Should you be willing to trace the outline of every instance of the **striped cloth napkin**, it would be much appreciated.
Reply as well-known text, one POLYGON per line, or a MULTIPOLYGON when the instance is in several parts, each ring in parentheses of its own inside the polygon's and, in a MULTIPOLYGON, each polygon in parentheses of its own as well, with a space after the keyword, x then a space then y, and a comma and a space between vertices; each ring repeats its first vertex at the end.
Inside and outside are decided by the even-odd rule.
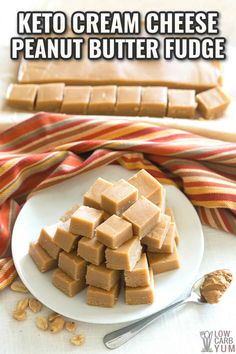
POLYGON ((0 134, 0 256, 0 289, 4 288, 12 282, 16 274, 13 262, 10 256, 10 247, 11 233, 16 217, 29 194, 74 176, 98 167, 112 163, 117 163, 131 170, 144 168, 162 183, 171 184, 181 189, 196 208, 202 223, 236 234, 236 144, 202 137, 185 131, 153 125, 149 123, 111 118, 101 119, 86 117, 69 116, 60 114, 39 113, 33 117, 8 129, 0 134))

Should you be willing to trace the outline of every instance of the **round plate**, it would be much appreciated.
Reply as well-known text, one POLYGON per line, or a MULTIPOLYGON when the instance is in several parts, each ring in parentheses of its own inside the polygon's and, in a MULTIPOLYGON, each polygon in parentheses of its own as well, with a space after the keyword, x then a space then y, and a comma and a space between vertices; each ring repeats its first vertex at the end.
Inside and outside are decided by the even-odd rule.
POLYGON ((204 245, 201 224, 195 210, 183 193, 173 186, 165 186, 167 193, 167 205, 174 210, 176 221, 180 236, 180 244, 178 248, 181 265, 180 269, 168 272, 155 276, 155 302, 151 305, 136 305, 132 306, 124 304, 124 297, 122 291, 114 308, 102 308, 86 305, 86 289, 72 298, 66 296, 52 285, 51 280, 52 272, 40 273, 28 254, 29 242, 37 240, 42 227, 56 222, 65 212, 78 202, 82 203, 83 195, 99 176, 111 181, 122 178, 127 179, 136 172, 114 165, 109 165, 78 176, 37 193, 26 202, 17 219, 14 227, 12 239, 12 251, 15 265, 19 275, 31 293, 44 304, 54 311, 73 319, 93 323, 118 323, 135 320, 145 317, 167 306, 181 295, 194 280, 202 258, 204 245))

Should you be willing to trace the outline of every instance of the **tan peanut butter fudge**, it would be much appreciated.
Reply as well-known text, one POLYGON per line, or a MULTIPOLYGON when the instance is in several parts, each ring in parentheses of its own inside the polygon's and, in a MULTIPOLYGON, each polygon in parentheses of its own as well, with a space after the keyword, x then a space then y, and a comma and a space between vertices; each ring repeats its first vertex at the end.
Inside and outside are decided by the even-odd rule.
POLYGON ((57 228, 54 238, 54 242, 61 248, 65 251, 68 252, 69 252, 76 248, 77 244, 77 242, 81 236, 77 235, 74 234, 69 231, 70 221, 70 219, 65 222, 60 223, 58 227, 57 228))
POLYGON ((83 279, 86 273, 87 262, 79 256, 78 257, 77 252, 76 250, 69 253, 68 253, 64 251, 60 253, 58 263, 58 267, 65 273, 73 279, 76 280, 83 279))
POLYGON ((126 286, 131 287, 139 287, 148 286, 150 283, 150 277, 148 265, 147 258, 145 253, 143 253, 140 259, 136 264, 133 270, 129 271, 125 270, 124 273, 124 277, 126 286))
POLYGON ((113 215, 105 221, 96 228, 96 234, 97 240, 104 244, 106 246, 110 248, 115 249, 119 248, 122 244, 132 238, 133 234, 132 228, 132 224, 123 219, 116 215, 113 215))
POLYGON ((142 195, 143 196, 155 204, 157 204, 161 202, 162 194, 162 185, 150 174, 145 170, 143 169, 128 179, 128 182, 134 186, 138 191, 138 197, 139 199, 142 195))
POLYGON ((141 102, 139 114, 141 116, 159 117, 163 117, 166 115, 167 107, 167 91, 168 91, 167 87, 155 86, 151 86, 147 87, 142 87, 141 98, 141 102))
POLYGON ((119 294, 120 289, 120 285, 118 281, 109 291, 92 286, 88 286, 87 291, 87 303, 88 305, 104 307, 114 307, 114 306, 117 301, 119 294))
POLYGON ((166 189, 162 187, 161 194, 161 198, 159 202, 158 204, 157 202, 158 207, 160 208, 162 213, 165 213, 166 205, 166 189))
POLYGON ((7 90, 6 96, 6 100, 8 105, 14 108, 30 111, 34 110, 34 106, 38 88, 38 85, 32 84, 21 85, 17 84, 10 84, 7 90))
POLYGON ((70 232, 90 238, 94 237, 95 229, 103 220, 103 211, 93 208, 86 206, 82 206, 73 214, 72 214, 70 222, 70 232))
POLYGON ((167 209, 166 207, 165 214, 169 216, 170 216, 171 220, 171 222, 175 223, 175 239, 176 245, 179 245, 180 240, 180 236, 178 231, 175 219, 174 213, 172 209, 168 207, 167 209))
POLYGON ((84 205, 98 209, 102 209, 101 200, 101 194, 108 188, 112 186, 112 183, 109 182, 104 179, 99 177, 95 182, 84 195, 84 205))
POLYGON ((87 266, 86 280, 86 284, 103 289, 109 291, 112 289, 115 284, 119 281, 120 277, 120 271, 118 270, 108 269, 105 264, 102 264, 98 266, 91 264, 87 266))
POLYGON ((165 272, 176 269, 180 267, 180 263, 176 245, 174 247, 174 252, 172 253, 157 253, 147 252, 147 253, 149 264, 152 269, 154 274, 158 274, 164 272, 165 272))
POLYGON ((195 116, 196 105, 195 94, 195 90, 189 90, 173 89, 169 89, 168 92, 168 108, 167 113, 168 117, 187 118, 194 118, 195 116))
POLYGON ((175 244, 175 224, 176 223, 170 222, 169 228, 161 248, 159 248, 148 245, 148 251, 156 253, 173 253, 175 244))
POLYGON ((137 200, 138 196, 138 192, 136 188, 127 182, 123 179, 120 179, 120 180, 116 182, 110 187, 103 191, 101 195, 102 208, 107 212, 110 214, 115 214, 120 215, 131 205, 137 200))
POLYGON ((77 254, 88 262, 93 264, 95 265, 99 265, 104 262, 105 258, 105 246, 98 241, 97 241, 96 237, 90 239, 86 237, 82 237, 78 243, 78 247, 77 254))
POLYGON ((165 239, 166 236, 169 229, 170 224, 171 220, 170 216, 161 213, 160 220, 150 233, 147 234, 142 240, 142 244, 157 248, 161 248, 165 239))
POLYGON ((87 114, 88 106, 90 98, 91 90, 92 90, 91 86, 66 86, 64 89, 64 95, 61 107, 61 111, 62 113, 73 114, 87 114))
POLYGON ((58 225, 58 223, 43 228, 40 233, 39 239, 38 241, 41 247, 54 259, 58 259, 59 254, 61 250, 61 248, 54 242, 54 238, 58 225))
POLYGON ((219 86, 212 89, 204 91, 196 95, 196 99, 198 104, 198 110, 203 117, 207 119, 214 119, 222 116, 224 113, 230 102, 230 99, 220 86, 219 88, 219 86))
POLYGON ((60 269, 58 269, 53 272, 52 279, 52 281, 53 285, 68 296, 71 297, 75 296, 77 294, 86 287, 85 276, 79 279, 80 280, 75 280, 70 277, 60 269))
POLYGON ((122 217, 133 225, 133 230, 134 234, 142 238, 148 234, 156 225, 159 221, 161 212, 160 208, 154 204, 144 197, 141 197, 130 207, 123 213, 122 217))
POLYGON ((150 278, 150 282, 147 286, 133 287, 125 286, 125 303, 130 305, 147 304, 152 304, 154 301, 154 284, 153 273, 152 269, 149 269, 150 278))
POLYGON ((117 89, 117 99, 115 109, 115 115, 136 116, 138 115, 140 107, 141 97, 141 87, 139 86, 119 86, 117 89))
POLYGON ((111 269, 124 270, 133 270, 136 264, 139 260, 141 256, 142 247, 140 243, 140 241, 138 237, 133 237, 133 238, 124 243, 124 244, 117 249, 116 250, 108 248, 105 250, 106 262, 106 266, 111 269))
POLYGON ((103 221, 105 221, 112 216, 112 215, 104 211, 103 216, 103 221))
POLYGON ((80 206, 80 204, 76 203, 78 204, 76 204, 70 209, 65 212, 65 214, 60 217, 60 221, 65 222, 70 219, 72 215, 80 206))
POLYGON ((45 272, 49 270, 53 269, 57 267, 57 261, 50 256, 48 254, 39 244, 38 242, 34 243, 30 243, 29 250, 29 254, 40 271, 41 272, 45 272))
POLYGON ((56 112, 60 111, 61 104, 63 99, 64 84, 62 83, 51 83, 47 84, 43 84, 38 87, 38 92, 36 100, 36 110, 39 111, 51 111, 56 112))
POLYGON ((117 86, 107 85, 105 86, 93 86, 92 88, 90 100, 88 108, 88 114, 103 115, 115 114, 114 113, 116 101, 116 96, 117 86))

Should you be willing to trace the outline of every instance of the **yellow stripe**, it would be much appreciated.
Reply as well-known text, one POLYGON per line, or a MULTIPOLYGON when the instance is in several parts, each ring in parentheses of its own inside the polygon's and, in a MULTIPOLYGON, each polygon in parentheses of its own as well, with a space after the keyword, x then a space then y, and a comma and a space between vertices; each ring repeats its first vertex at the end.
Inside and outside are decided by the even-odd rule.
POLYGON ((230 201, 217 200, 211 201, 204 201, 200 200, 202 201, 192 201, 193 204, 197 206, 202 206, 210 208, 215 208, 219 207, 226 208, 234 210, 236 210, 236 202, 230 201))
POLYGON ((11 160, 6 161, 0 168, 0 176, 1 176, 6 173, 10 168, 11 170, 11 167, 15 165, 23 159, 23 157, 19 158, 20 157, 15 158, 11 158, 9 155, 10 159, 11 160))
POLYGON ((209 186, 205 185, 207 186, 195 187, 185 187, 185 191, 187 191, 191 194, 202 194, 213 193, 214 191, 214 194, 219 193, 229 194, 236 195, 236 189, 231 188, 227 188, 214 186, 209 186))

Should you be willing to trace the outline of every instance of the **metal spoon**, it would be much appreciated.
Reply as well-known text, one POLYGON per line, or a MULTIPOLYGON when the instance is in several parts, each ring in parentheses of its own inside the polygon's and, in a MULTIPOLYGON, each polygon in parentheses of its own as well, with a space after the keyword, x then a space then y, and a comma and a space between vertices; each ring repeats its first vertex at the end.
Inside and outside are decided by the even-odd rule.
POLYGON ((119 347, 128 341, 153 322, 160 316, 168 311, 177 307, 183 304, 187 303, 206 304, 206 300, 201 296, 200 292, 200 288, 207 275, 206 274, 195 282, 192 287, 190 291, 180 300, 161 310, 145 318, 135 322, 129 325, 118 330, 112 332, 104 336, 103 341, 105 346, 109 349, 115 349, 119 347))

